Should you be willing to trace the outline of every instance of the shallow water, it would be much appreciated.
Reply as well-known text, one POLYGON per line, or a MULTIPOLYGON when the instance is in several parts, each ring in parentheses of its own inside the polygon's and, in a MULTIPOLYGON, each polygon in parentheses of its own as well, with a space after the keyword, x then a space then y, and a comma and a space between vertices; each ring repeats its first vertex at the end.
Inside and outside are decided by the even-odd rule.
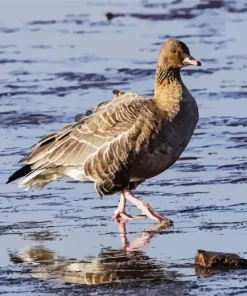
MULTIPOLYGON (((241 271, 207 274, 193 266, 196 249, 231 252, 246 256, 247 210, 246 139, 247 58, 245 42, 242 31, 247 25, 247 3, 240 1, 168 1, 114 1, 103 0, 74 2, 5 1, 0 4, 0 137, 0 181, 1 185, 0 208, 0 294, 47 295, 143 295, 247 295, 246 272, 241 271), (179 38, 187 43, 193 56, 202 62, 201 69, 189 67, 182 71, 184 81, 197 100, 200 111, 200 120, 192 140, 179 161, 165 173, 147 181, 136 189, 136 194, 151 203, 153 207, 176 222, 171 229, 160 229, 149 220, 142 220, 126 223, 127 238, 131 242, 139 242, 138 249, 127 253, 122 251, 119 227, 110 220, 118 201, 118 195, 99 199, 91 184, 82 184, 69 180, 54 182, 42 191, 24 192, 13 183, 5 185, 7 178, 18 166, 18 161, 31 145, 43 135, 59 129, 63 124, 73 121, 76 114, 91 109, 98 103, 112 98, 111 89, 131 90, 147 95, 152 95, 156 59, 161 43, 168 38, 179 38), (56 257, 52 263, 34 265, 17 261, 25 248, 39 248, 56 257), (57 271, 75 267, 72 279, 57 271), (86 263, 88 269, 96 275, 85 276, 86 263), (110 11, 114 17, 108 21, 105 15, 110 11), (101 277, 101 283, 94 278, 101 277)), ((128 206, 129 213, 138 213, 134 207, 128 206)))

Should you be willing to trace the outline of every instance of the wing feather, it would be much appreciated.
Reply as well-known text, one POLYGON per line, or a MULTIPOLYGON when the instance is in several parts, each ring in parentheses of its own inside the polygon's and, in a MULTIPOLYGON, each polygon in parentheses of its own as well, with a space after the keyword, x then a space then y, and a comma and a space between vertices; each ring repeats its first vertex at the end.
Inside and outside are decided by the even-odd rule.
POLYGON ((46 136, 35 145, 35 150, 27 156, 26 162, 35 170, 41 170, 44 175, 44 169, 59 168, 60 174, 62 168, 66 172, 66 168, 80 168, 84 177, 94 181, 96 189, 100 195, 109 194, 121 190, 127 186, 130 180, 130 170, 134 159, 144 144, 149 142, 151 136, 159 131, 164 115, 160 111, 156 104, 152 99, 139 96, 134 93, 122 93, 118 92, 112 101, 99 105, 91 115, 82 119, 73 125, 68 125, 57 133, 46 136))

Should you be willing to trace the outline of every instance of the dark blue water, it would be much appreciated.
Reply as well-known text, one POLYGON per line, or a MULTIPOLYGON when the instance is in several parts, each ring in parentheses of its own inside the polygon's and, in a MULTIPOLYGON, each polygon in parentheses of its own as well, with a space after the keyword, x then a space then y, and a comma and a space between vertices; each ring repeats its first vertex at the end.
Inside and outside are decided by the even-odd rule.
MULTIPOLYGON (((0 181, 1 185, 0 202, 0 294, 13 295, 17 292, 23 295, 131 295, 247 295, 246 273, 242 271, 224 273, 206 274, 194 267, 194 255, 197 249, 237 253, 245 257, 247 238, 247 177, 246 134, 247 62, 246 43, 244 31, 247 25, 247 4, 242 1, 134 1, 61 1, 53 2, 31 1, 0 2, 0 181), (173 220, 175 224, 173 229, 155 229, 151 220, 134 221, 125 226, 130 243, 140 237, 151 236, 143 249, 127 255, 121 251, 121 239, 117 225, 110 220, 118 201, 118 196, 106 197, 100 201, 91 184, 81 184, 68 179, 52 183, 42 191, 23 192, 15 183, 5 185, 8 176, 19 167, 17 162, 29 147, 43 135, 55 131, 65 124, 73 121, 76 114, 92 108, 98 103, 112 98, 112 89, 131 90, 146 95, 153 95, 155 63, 161 45, 167 38, 179 38, 188 45, 193 56, 202 62, 202 68, 189 67, 183 70, 183 80, 197 100, 200 111, 200 120, 192 140, 179 161, 165 173, 147 181, 138 188, 136 194, 151 203, 153 207, 173 220), (17 262, 11 254, 25 253, 24 249, 35 247, 47 250, 56 256, 56 261, 44 266, 17 262), (111 271, 115 276, 101 284, 85 279, 84 270, 111 271), (72 278, 64 275, 64 269, 71 267, 74 272, 72 278)), ((127 211, 136 213, 136 209, 130 205, 127 211)))

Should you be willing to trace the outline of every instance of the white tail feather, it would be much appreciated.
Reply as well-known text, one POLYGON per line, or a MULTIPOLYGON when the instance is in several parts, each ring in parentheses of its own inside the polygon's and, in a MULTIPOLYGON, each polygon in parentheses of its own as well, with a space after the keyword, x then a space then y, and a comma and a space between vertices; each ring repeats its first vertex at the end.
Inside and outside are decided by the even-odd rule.
POLYGON ((31 181, 37 176, 45 170, 46 169, 39 169, 41 170, 36 170, 30 173, 21 180, 18 183, 18 188, 28 187, 24 190, 28 190, 31 187, 30 184, 27 184, 31 181))

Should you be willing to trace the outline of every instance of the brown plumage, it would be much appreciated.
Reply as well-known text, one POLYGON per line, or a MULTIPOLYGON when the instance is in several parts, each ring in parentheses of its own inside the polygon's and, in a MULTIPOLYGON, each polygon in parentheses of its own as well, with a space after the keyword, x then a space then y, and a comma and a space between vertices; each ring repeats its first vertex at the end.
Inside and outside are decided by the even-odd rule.
POLYGON ((19 187, 34 188, 42 188, 51 181, 67 176, 77 180, 94 182, 96 190, 101 196, 134 188, 146 179, 154 176, 162 172, 172 165, 179 157, 187 145, 192 135, 198 119, 198 113, 197 104, 181 80, 180 68, 189 65, 201 65, 198 61, 191 57, 188 47, 179 40, 168 40, 162 47, 158 59, 155 80, 155 94, 153 98, 141 96, 136 93, 126 93, 114 90, 115 95, 112 101, 103 102, 97 106, 92 114, 82 118, 75 124, 66 126, 59 131, 43 138, 34 147, 34 151, 25 157, 26 166, 15 173, 9 178, 9 182, 24 176, 23 180, 19 183, 19 187))

